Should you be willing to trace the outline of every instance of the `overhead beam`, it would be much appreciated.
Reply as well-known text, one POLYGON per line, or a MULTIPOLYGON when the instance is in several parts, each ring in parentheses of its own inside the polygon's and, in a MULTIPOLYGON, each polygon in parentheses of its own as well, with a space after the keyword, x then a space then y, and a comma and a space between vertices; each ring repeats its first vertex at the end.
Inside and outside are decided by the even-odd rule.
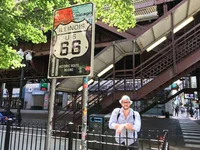
POLYGON ((118 33, 117 28, 113 27, 111 27, 108 25, 100 21, 97 21, 96 24, 97 25, 112 32, 120 36, 122 36, 122 37, 127 39, 135 37, 133 35, 126 32, 119 32, 118 33))
POLYGON ((173 1, 176 1, 174 0, 148 0, 150 1, 146 1, 142 3, 142 2, 139 3, 135 2, 134 5, 135 9, 139 9, 152 6, 165 3, 173 1))

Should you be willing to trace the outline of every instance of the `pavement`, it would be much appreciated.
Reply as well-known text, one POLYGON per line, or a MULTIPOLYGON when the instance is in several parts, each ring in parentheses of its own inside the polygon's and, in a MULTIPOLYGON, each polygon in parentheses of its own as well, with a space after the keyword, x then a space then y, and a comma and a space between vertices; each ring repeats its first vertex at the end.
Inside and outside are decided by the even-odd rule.
MULTIPOLYGON (((146 115, 142 116, 142 130, 168 130, 169 136, 168 140, 169 139, 170 150, 199 150, 200 148, 200 117, 199 119, 195 119, 185 114, 179 114, 179 116, 170 116, 169 118, 165 118, 165 116, 151 115, 146 115)), ((24 120, 31 120, 47 122, 48 116, 48 111, 46 110, 21 110, 22 118, 24 120)), ((18 111, 15 109, 10 110, 15 113, 18 111)))
POLYGON ((166 118, 163 116, 144 116, 142 120, 143 128, 144 129, 157 129, 162 130, 167 129, 169 134, 169 140, 170 150, 199 150, 200 148, 200 119, 193 119, 195 118, 189 116, 184 113, 185 114, 179 114, 179 116, 170 116, 170 118, 166 118))

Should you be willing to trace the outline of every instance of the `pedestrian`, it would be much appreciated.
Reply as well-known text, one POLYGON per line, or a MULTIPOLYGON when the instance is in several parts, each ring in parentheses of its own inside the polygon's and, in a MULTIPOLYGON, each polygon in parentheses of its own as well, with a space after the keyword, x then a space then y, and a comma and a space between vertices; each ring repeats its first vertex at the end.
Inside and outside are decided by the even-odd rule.
POLYGON ((192 107, 190 105, 190 117, 193 117, 194 113, 194 111, 192 107))
POLYGON ((138 140, 137 141, 138 136, 137 132, 139 132, 141 127, 141 118, 139 113, 131 108, 130 107, 132 103, 129 96, 125 95, 119 100, 119 102, 122 107, 120 108, 115 108, 112 113, 109 122, 109 127, 110 129, 114 129, 116 130, 115 134, 115 138, 116 142, 120 144, 117 148, 117 150, 134 150, 139 149, 138 140))
POLYGON ((177 105, 175 109, 175 116, 178 116, 179 110, 179 106, 177 105))
POLYGON ((195 118, 196 119, 198 119, 198 108, 195 108, 194 112, 195 118))
POLYGON ((185 108, 182 104, 181 109, 181 113, 182 115, 185 111, 185 108))

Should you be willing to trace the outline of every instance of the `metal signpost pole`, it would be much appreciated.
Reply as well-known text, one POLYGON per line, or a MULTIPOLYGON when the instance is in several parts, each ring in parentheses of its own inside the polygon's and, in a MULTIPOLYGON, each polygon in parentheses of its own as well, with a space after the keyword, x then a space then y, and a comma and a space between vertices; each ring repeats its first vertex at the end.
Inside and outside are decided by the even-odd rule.
POLYGON ((87 110, 88 94, 88 77, 84 77, 86 78, 83 78, 83 97, 82 112, 82 134, 81 138, 82 136, 81 145, 81 149, 83 150, 87 150, 87 139, 86 141, 87 133, 87 110))
POLYGON ((56 80, 58 79, 53 78, 52 80, 51 87, 50 102, 49 110, 48 121, 47 131, 46 146, 46 150, 50 150, 51 148, 51 135, 52 131, 53 119, 53 109, 55 100, 55 96, 56 80))
MULTIPOLYGON (((65 8, 61 8, 54 11, 54 17, 53 30, 51 40, 48 73, 48 78, 54 78, 52 85, 51 94, 51 104, 49 111, 51 112, 49 115, 49 121, 47 142, 47 146, 46 150, 49 150, 50 146, 50 140, 52 126, 53 108, 55 89, 55 78, 75 78, 80 77, 84 78, 83 82, 83 102, 82 133, 82 149, 86 150, 87 148, 86 138, 87 128, 87 110, 88 88, 88 77, 93 77, 94 52, 95 25, 94 3, 86 3, 79 5, 75 5, 65 8)), ((67 89, 66 87, 66 92, 68 92, 67 89)))

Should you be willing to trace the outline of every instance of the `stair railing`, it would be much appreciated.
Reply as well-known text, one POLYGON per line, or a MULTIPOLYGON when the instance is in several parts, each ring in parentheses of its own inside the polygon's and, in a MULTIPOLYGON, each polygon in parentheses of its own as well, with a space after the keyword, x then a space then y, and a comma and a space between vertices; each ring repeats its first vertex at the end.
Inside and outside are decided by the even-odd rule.
MULTIPOLYGON (((155 78, 164 71, 170 67, 173 66, 173 51, 172 44, 174 43, 171 43, 166 46, 166 47, 162 49, 150 58, 135 68, 135 76, 136 78, 140 78, 142 77, 144 79, 151 78, 152 81, 155 78)), ((193 52, 199 49, 200 43, 200 24, 198 24, 190 30, 183 35, 176 39, 174 44, 175 46, 175 56, 176 62, 177 62, 184 58, 193 52)), ((141 87, 145 85, 141 84, 141 87)))
MULTIPOLYGON (((100 83, 100 93, 96 94, 94 93, 96 92, 89 92, 88 99, 88 107, 90 107, 95 104, 96 104, 101 101, 104 97, 108 95, 108 93, 112 93, 113 85, 113 83, 111 83, 111 80, 101 80, 104 81, 101 85, 100 83)), ((73 101, 71 102, 61 110, 59 111, 55 114, 55 118, 54 120, 55 122, 61 119, 70 113, 72 113, 74 111, 73 108, 73 101)), ((74 105, 81 104, 82 104, 82 96, 80 93, 75 100, 76 102, 76 104, 74 105)), ((80 114, 81 112, 81 108, 80 106, 77 110, 76 108, 76 113, 74 115, 76 116, 80 114)), ((116 84, 123 81, 117 80, 116 79, 116 84)), ((90 87, 90 90, 93 91, 95 91, 91 89, 93 88, 90 87)), ((93 85, 91 86, 96 88, 95 85, 93 85)))

